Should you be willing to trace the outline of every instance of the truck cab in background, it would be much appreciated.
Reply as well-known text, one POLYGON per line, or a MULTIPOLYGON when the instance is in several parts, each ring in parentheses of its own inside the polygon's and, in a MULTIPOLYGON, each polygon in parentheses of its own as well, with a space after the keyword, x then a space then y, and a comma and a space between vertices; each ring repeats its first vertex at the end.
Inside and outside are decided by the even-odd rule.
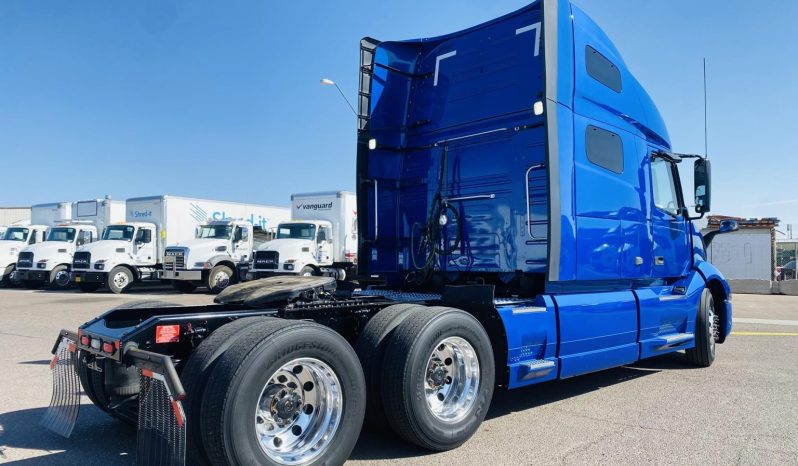
POLYGON ((90 223, 66 222, 49 229, 45 241, 30 245, 21 250, 17 259, 16 277, 26 288, 33 289, 46 285, 52 289, 65 289, 71 286, 70 271, 75 250, 79 247, 97 240, 98 234, 96 226, 90 223))
POLYGON ((255 279, 278 274, 285 274, 305 276, 330 276, 340 281, 352 276, 357 263, 357 203, 355 193, 339 191, 292 195, 292 221, 279 224, 274 239, 264 244, 255 252, 250 269, 251 274, 255 279))
POLYGON ((154 276, 158 262, 155 239, 157 238, 158 228, 156 224, 144 222, 125 222, 106 226, 101 240, 85 246, 76 251, 72 266, 72 279, 81 291, 92 292, 104 285, 113 293, 120 293, 126 289, 134 282, 150 275, 154 276))
POLYGON ((167 246, 164 254, 161 278, 172 282, 173 287, 182 292, 192 292, 199 286, 206 286, 211 292, 216 293, 246 276, 254 249, 264 241, 262 231, 245 220, 224 219, 210 222, 199 226, 195 238, 167 246))
POLYGON ((45 240, 48 226, 44 225, 13 225, 7 227, 0 240, 0 274, 0 283, 6 287, 19 285, 20 282, 16 272, 16 268, 19 252, 28 246, 43 242, 45 240))

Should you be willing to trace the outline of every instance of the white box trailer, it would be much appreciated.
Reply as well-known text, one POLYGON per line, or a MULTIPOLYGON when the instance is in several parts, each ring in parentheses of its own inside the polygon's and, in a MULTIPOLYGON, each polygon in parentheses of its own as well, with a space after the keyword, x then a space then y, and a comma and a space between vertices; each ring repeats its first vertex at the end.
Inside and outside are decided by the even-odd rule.
POLYGON ((30 221, 32 225, 45 225, 51 227, 59 223, 72 219, 72 204, 68 202, 56 202, 54 203, 39 204, 31 206, 31 216, 30 221))
MULTIPOLYGON (((120 201, 113 201, 108 198, 74 202, 68 210, 75 218, 58 222, 48 230, 46 241, 28 246, 20 251, 17 262, 15 278, 28 288, 34 289, 46 285, 53 289, 66 289, 72 285, 71 272, 74 254, 78 248, 98 240, 104 226, 110 223, 124 220, 124 203, 120 201)), ((55 217, 68 211, 59 205, 58 207, 41 209, 41 215, 55 217)))
POLYGON ((161 278, 171 281, 174 287, 181 292, 191 292, 199 286, 207 287, 211 292, 218 293, 229 285, 237 282, 246 277, 254 250, 263 242, 264 232, 275 231, 277 225, 290 220, 290 208, 261 205, 230 203, 217 203, 212 213, 200 205, 193 206, 192 210, 196 211, 198 207, 207 213, 208 219, 200 225, 194 238, 168 244, 164 254, 161 278))
POLYGON ((72 219, 79 222, 90 222, 97 227, 98 234, 101 235, 106 226, 110 224, 125 221, 125 202, 121 200, 114 200, 107 197, 100 199, 95 199, 79 201, 72 204, 72 219))
POLYGON ((256 251, 251 268, 251 272, 256 278, 276 274, 322 275, 331 276, 341 281, 352 275, 352 271, 357 262, 357 202, 355 193, 344 191, 295 194, 291 196, 292 221, 278 225, 275 239, 266 243, 256 251))
POLYGON ((109 225, 106 229, 101 241, 86 246, 76 253, 73 265, 73 277, 82 291, 95 291, 105 284, 112 292, 120 293, 139 280, 160 278, 164 251, 167 245, 178 244, 194 238, 199 226, 213 220, 220 220, 233 216, 240 216, 262 227, 269 228, 269 221, 256 210, 249 209, 247 204, 163 195, 127 199, 125 209, 126 219, 124 223, 109 225))

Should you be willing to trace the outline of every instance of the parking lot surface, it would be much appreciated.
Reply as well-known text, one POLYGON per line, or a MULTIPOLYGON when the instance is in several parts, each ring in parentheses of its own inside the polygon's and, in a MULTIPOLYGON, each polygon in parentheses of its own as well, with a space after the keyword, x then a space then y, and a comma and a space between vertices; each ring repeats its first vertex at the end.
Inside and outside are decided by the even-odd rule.
MULTIPOLYGON (((680 353, 643 361, 634 365, 497 394, 484 424, 471 440, 456 450, 435 454, 368 432, 363 433, 349 463, 360 465, 381 464, 428 465, 509 464, 798 464, 798 297, 734 295, 735 333, 718 350, 716 362, 708 369, 697 369, 684 364, 680 353)), ((93 465, 132 464, 135 456, 135 431, 104 415, 86 399, 71 439, 64 439, 44 431, 37 424, 51 398, 50 350, 59 328, 73 328, 108 309, 128 301, 155 299, 185 304, 212 303, 212 296, 206 294, 174 295, 169 289, 152 288, 121 295, 0 289, 0 464, 39 465, 93 465)))

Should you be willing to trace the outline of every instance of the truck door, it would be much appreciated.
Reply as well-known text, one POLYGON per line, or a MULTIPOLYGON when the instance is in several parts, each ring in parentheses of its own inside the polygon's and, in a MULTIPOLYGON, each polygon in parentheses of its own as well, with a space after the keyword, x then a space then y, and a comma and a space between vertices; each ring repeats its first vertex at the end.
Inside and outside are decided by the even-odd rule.
POLYGON ((250 233, 250 226, 235 226, 232 238, 232 257, 238 261, 242 261, 247 259, 251 253, 252 245, 252 239, 250 233))
POLYGON ((138 229, 135 236, 133 248, 135 261, 136 265, 152 265, 155 261, 155 246, 153 240, 154 236, 152 228, 143 227, 138 229))
POLYGON ((328 265, 332 263, 332 253, 333 243, 331 229, 329 226, 320 226, 317 238, 317 260, 320 265, 328 265))
MULTIPOLYGON (((680 193, 680 186, 678 182, 678 173, 675 163, 658 156, 653 156, 650 163, 651 169, 652 206, 651 211, 651 232, 653 241, 652 256, 652 276, 656 278, 676 278, 686 276, 690 266, 691 255, 687 225, 680 193)), ((650 148, 652 153, 657 150, 650 148)))

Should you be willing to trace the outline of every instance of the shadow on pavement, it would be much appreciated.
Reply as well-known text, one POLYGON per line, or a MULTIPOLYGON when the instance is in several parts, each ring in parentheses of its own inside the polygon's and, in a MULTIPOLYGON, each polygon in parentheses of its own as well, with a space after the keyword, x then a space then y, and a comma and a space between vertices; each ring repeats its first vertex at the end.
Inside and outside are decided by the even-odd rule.
MULTIPOLYGON (((514 390, 498 389, 494 392, 494 397, 486 420, 533 408, 598 390, 615 384, 660 372, 660 368, 631 366, 625 366, 563 380, 553 381, 514 390)), ((402 441, 392 434, 384 435, 363 431, 351 459, 370 460, 417 457, 431 454, 429 452, 402 441)))
POLYGON ((37 408, 0 414, 0 450, 4 453, 0 458, 0 464, 31 465, 125 465, 132 464, 135 458, 136 438, 136 429, 111 418, 92 405, 83 403, 77 424, 70 438, 63 438, 42 428, 38 424, 47 408, 37 408), (34 458, 21 458, 25 450, 39 450, 45 455, 34 458))

